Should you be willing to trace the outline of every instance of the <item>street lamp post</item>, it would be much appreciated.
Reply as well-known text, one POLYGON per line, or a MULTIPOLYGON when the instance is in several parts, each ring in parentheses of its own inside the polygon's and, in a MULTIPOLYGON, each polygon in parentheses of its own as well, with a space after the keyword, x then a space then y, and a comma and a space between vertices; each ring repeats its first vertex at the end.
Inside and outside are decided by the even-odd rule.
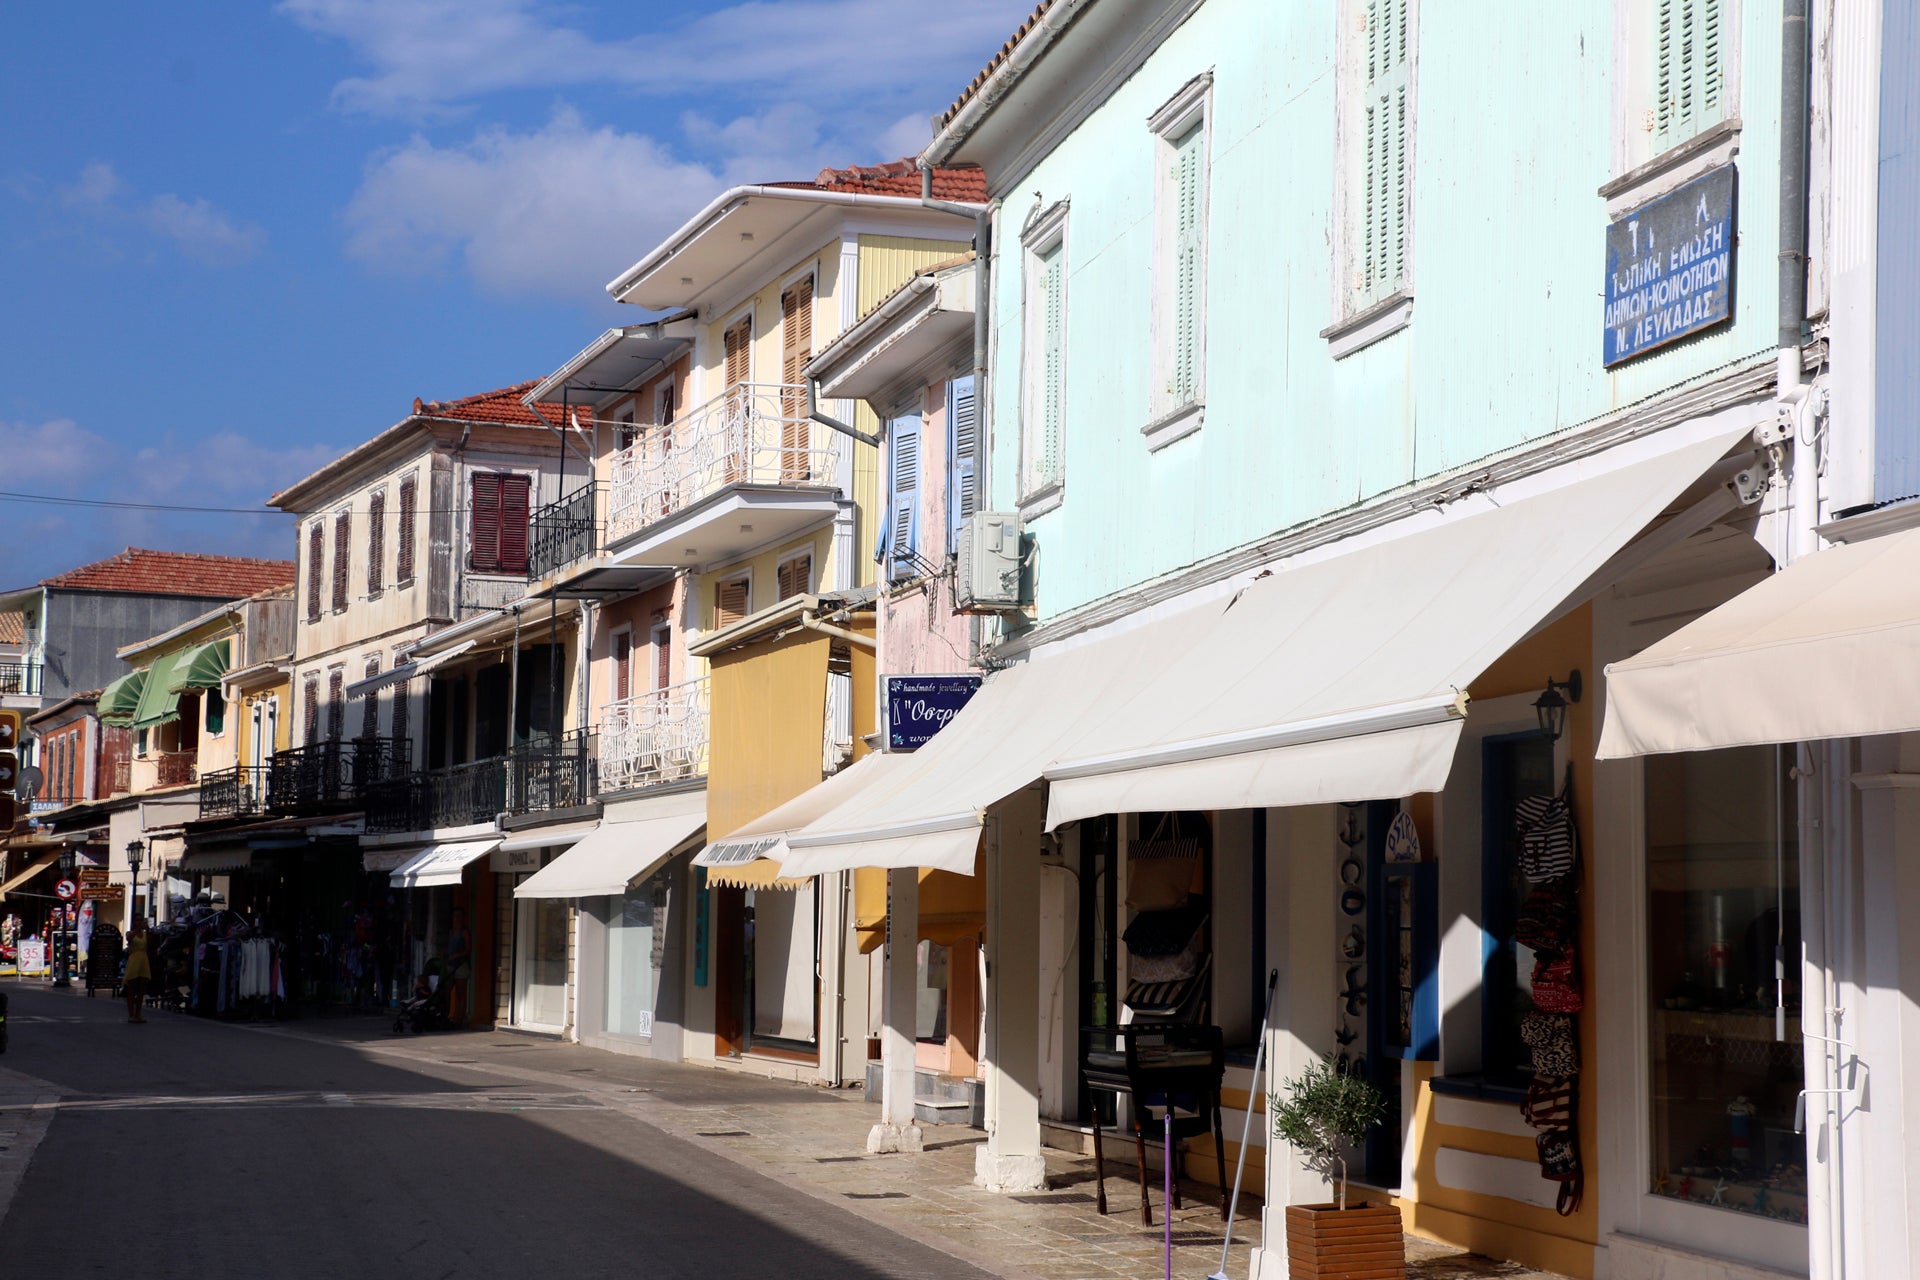
MULTIPOLYGON (((142 916, 138 893, 141 867, 146 846, 142 840, 136 838, 128 843, 125 847, 129 868, 129 883, 128 894, 132 907, 126 923, 130 929, 133 920, 142 916)), ((148 910, 152 909, 151 888, 149 893, 148 910)))
MULTIPOLYGON (((71 927, 68 920, 69 906, 63 901, 58 910, 59 928, 50 931, 54 952, 54 988, 70 988, 72 984, 68 962, 69 931, 71 927)), ((58 865, 63 877, 72 877, 77 863, 77 851, 70 845, 61 850, 58 865)))

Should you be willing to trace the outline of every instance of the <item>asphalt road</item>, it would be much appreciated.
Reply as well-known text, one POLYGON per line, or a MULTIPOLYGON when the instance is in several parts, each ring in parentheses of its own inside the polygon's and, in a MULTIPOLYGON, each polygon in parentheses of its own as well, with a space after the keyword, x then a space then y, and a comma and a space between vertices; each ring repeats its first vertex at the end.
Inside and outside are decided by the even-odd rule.
POLYGON ((472 1277, 915 1278, 985 1280, 986 1273, 644 1123, 604 1090, 508 1076, 367 1053, 354 1045, 153 1012, 147 1025, 127 1025, 122 1004, 4 982, 11 999, 11 1044, 0 1060, 0 1280, 88 1277, 280 1280, 472 1277), (7 1178, 8 1151, 25 1166, 7 1178))

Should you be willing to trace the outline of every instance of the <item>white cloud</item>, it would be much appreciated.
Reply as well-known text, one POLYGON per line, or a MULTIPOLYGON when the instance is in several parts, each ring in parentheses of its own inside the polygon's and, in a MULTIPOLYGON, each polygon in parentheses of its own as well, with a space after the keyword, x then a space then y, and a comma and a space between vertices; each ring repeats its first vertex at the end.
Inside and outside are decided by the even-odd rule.
POLYGON ((37 491, 42 487, 60 488, 85 481, 97 471, 99 460, 114 453, 108 441, 70 419, 60 418, 35 423, 0 421, 0 457, 6 458, 5 487, 17 491, 37 491))
POLYGON ((921 152, 932 139, 931 117, 927 114, 914 113, 904 116, 883 131, 878 137, 878 151, 885 156, 913 156, 921 152))
POLYGON ((432 270, 456 259, 482 288, 494 294, 589 298, 721 188, 727 175, 711 167, 679 160, 649 136, 587 126, 575 113, 563 109, 538 131, 516 132, 496 127, 482 130, 464 144, 440 147, 419 136, 395 151, 376 157, 345 213, 349 255, 371 265, 398 270, 432 270))
POLYGON ((189 200, 172 193, 161 193, 141 202, 130 191, 111 164, 95 161, 84 166, 74 183, 57 189, 60 205, 103 226, 137 226, 171 243, 183 255, 207 265, 222 266, 249 261, 266 245, 266 230, 256 225, 236 222, 203 197, 189 200))
POLYGON ((795 97, 848 103, 903 91, 918 96, 930 85, 958 87, 1032 8, 1032 0, 750 0, 679 23, 603 41, 561 20, 558 6, 538 0, 282 0, 278 10, 311 32, 346 42, 370 72, 335 85, 335 102, 351 111, 416 117, 436 115, 498 90, 597 84, 623 85, 654 94, 729 89, 760 98, 795 97), (857 74, 850 74, 849 50, 857 51, 857 74))

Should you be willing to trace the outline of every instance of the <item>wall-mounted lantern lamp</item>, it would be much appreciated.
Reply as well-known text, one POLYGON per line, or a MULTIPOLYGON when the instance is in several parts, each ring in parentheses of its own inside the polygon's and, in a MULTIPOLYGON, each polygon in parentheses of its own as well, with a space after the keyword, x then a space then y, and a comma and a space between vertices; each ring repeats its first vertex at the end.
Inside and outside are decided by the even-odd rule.
POLYGON ((1569 705, 1581 701, 1583 689, 1581 672, 1575 668, 1565 682, 1549 679, 1545 691, 1535 702, 1534 706, 1541 731, 1556 742, 1564 733, 1569 705))

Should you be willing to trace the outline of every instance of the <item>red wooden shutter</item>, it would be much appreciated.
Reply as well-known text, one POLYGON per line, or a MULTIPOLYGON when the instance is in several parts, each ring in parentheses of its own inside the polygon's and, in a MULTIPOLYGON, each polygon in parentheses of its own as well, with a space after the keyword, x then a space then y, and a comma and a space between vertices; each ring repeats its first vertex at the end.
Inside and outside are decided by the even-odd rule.
POLYGON ((500 477, 501 506, 500 511, 500 568, 502 572, 525 574, 528 569, 531 476, 506 474, 500 477))
POLYGON ((369 528, 367 588, 370 596, 379 594, 384 589, 384 544, 386 509, 386 491, 383 487, 372 492, 369 497, 369 528))
POLYGON ((348 576, 351 551, 351 512, 342 511, 335 516, 332 576, 332 593, 331 608, 336 611, 346 610, 349 601, 348 576))
POLYGON ((414 576, 415 528, 417 501, 417 481, 415 476, 409 475, 401 480, 399 495, 399 520, 396 577, 400 583, 410 582, 414 576))
POLYGON ((475 571, 494 571, 500 568, 501 515, 500 474, 482 472, 472 475, 471 528, 470 534, 471 566, 475 571))
POLYGON ((632 640, 630 631, 613 634, 611 645, 613 669, 613 700, 622 702, 629 697, 631 692, 631 656, 632 640))
POLYGON ((321 577, 324 552, 324 530, 322 521, 315 521, 308 529, 307 564, 307 616, 309 621, 317 621, 321 615, 322 603, 321 577))
POLYGON ((655 689, 666 689, 671 683, 671 658, 670 631, 664 628, 655 631, 654 636, 655 680, 655 689))

